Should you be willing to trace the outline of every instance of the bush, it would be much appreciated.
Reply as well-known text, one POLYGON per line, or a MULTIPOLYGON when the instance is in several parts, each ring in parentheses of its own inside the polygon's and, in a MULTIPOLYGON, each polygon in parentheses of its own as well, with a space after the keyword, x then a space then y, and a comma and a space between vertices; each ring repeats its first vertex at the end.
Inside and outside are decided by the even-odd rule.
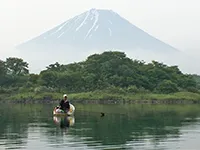
POLYGON ((177 86, 178 85, 169 80, 164 80, 157 86, 156 90, 158 93, 162 93, 166 94, 178 92, 179 91, 177 86))
POLYGON ((139 89, 134 85, 130 86, 125 90, 129 93, 138 93, 139 91, 139 89))
POLYGON ((35 93, 39 93, 50 92, 54 92, 53 88, 49 88, 45 86, 38 86, 40 87, 36 87, 34 90, 35 93))
POLYGON ((141 87, 137 90, 139 90, 139 93, 149 93, 151 92, 143 87, 141 87))
POLYGON ((112 86, 108 87, 107 89, 105 89, 107 93, 112 93, 121 94, 125 94, 126 92, 123 88, 112 86))
POLYGON ((185 89, 189 92, 198 93, 198 89, 194 87, 188 87, 185 89))
POLYGON ((12 94, 10 93, 14 94, 14 93, 18 92, 19 88, 17 87, 11 87, 3 88, 5 87, 0 87, 0 94, 12 94))

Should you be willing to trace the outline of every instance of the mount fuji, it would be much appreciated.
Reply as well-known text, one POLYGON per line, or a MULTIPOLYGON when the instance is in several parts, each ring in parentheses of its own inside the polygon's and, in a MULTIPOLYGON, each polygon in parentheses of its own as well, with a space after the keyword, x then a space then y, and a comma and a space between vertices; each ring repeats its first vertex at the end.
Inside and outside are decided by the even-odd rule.
POLYGON ((176 62, 176 58, 172 59, 173 56, 180 54, 180 51, 173 47, 155 38, 144 31, 137 27, 132 24, 127 20, 111 10, 95 9, 91 9, 66 21, 46 32, 28 41, 21 44, 16 47, 20 52, 22 57, 25 58, 39 69, 39 65, 41 68, 57 61, 59 62, 66 63, 84 60, 89 55, 96 53, 100 53, 106 50, 117 50, 122 51, 134 59, 141 59, 147 61, 156 60, 168 63, 168 62, 172 63, 176 62))
POLYGON ((22 44, 17 48, 22 49, 33 47, 33 46, 40 49, 43 48, 47 50, 53 47, 61 47, 65 49, 68 46, 77 48, 90 49, 126 49, 133 50, 137 48, 141 49, 145 49, 158 52, 164 52, 175 51, 175 49, 169 45, 151 36, 135 26, 125 19, 116 13, 111 10, 90 9, 92 10, 87 11, 64 22, 56 27, 33 39, 25 43, 22 44))

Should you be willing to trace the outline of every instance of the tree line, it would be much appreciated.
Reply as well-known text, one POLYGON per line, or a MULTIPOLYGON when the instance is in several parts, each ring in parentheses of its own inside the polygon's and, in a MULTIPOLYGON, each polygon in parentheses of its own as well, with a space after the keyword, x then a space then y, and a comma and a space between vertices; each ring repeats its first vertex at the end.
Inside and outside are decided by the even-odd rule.
POLYGON ((150 64, 143 61, 129 59, 124 52, 112 51, 107 51, 100 54, 95 54, 88 56, 85 61, 67 64, 60 64, 57 62, 48 66, 38 74, 29 73, 29 68, 27 62, 20 58, 10 57, 4 61, 0 59, 0 93, 18 92, 22 91, 23 92, 58 92, 67 91, 73 93, 87 92, 91 91, 112 89, 113 91, 120 92, 120 90, 125 90, 128 92, 141 92, 164 93, 166 94, 175 92, 182 91, 198 92, 200 83, 200 77, 197 75, 184 74, 179 70, 178 66, 168 66, 162 63, 153 60, 150 64))

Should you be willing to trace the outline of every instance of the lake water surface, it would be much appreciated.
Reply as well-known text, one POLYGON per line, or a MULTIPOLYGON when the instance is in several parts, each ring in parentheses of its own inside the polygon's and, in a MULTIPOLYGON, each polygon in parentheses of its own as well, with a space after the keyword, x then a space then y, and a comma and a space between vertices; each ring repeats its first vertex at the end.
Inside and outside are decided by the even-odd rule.
POLYGON ((74 117, 53 117, 52 114, 53 107, 57 104, 1 104, 0 109, 0 149, 16 149, 45 150, 58 149, 62 150, 71 149, 125 149, 148 150, 172 150, 176 149, 185 150, 200 150, 200 105, 141 105, 137 104, 129 105, 117 105, 75 104, 76 110, 74 117), (99 114, 102 112, 106 113, 104 117, 99 114))

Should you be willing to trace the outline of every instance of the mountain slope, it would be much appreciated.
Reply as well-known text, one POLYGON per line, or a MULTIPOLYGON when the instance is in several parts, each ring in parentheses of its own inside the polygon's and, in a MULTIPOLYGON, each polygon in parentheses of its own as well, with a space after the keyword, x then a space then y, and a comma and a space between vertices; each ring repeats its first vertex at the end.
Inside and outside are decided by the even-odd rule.
POLYGON ((29 49, 34 47, 34 49, 44 49, 46 50, 54 48, 66 49, 69 47, 85 49, 89 50, 94 49, 98 49, 102 50, 109 49, 120 49, 124 50, 127 49, 131 50, 138 49, 144 49, 149 51, 160 52, 165 52, 176 51, 174 48, 151 36, 145 32, 138 28, 116 13, 110 10, 91 9, 91 10, 85 12, 68 20, 67 21, 31 40, 18 46, 17 49, 29 49))
POLYGON ((106 50, 116 50, 125 52, 129 58, 143 60, 146 62, 150 62, 152 60, 160 61, 169 65, 178 65, 181 69, 185 71, 194 72, 194 69, 191 71, 193 65, 191 61, 192 58, 189 57, 182 52, 163 42, 155 38, 132 24, 127 20, 122 17, 118 14, 110 10, 95 9, 91 9, 87 11, 68 20, 46 32, 28 41, 21 44, 17 47, 19 53, 19 57, 22 57, 30 63, 30 67, 33 72, 39 72, 51 63, 59 62, 62 63, 69 63, 74 62, 81 61, 85 59, 90 55, 96 53, 101 53, 106 50))

